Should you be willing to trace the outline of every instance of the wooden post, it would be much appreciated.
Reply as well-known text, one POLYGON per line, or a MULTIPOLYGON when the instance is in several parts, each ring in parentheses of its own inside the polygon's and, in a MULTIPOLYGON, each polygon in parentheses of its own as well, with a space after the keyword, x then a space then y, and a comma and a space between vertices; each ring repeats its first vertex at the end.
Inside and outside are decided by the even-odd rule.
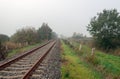
POLYGON ((71 46, 72 44, 72 42, 70 41, 71 46))
POLYGON ((95 48, 92 48, 91 54, 93 57, 95 49, 95 48))
POLYGON ((79 48, 79 52, 81 50, 82 46, 82 44, 80 44, 79 48))
POLYGON ((5 46, 6 50, 8 50, 8 46, 7 45, 5 46))

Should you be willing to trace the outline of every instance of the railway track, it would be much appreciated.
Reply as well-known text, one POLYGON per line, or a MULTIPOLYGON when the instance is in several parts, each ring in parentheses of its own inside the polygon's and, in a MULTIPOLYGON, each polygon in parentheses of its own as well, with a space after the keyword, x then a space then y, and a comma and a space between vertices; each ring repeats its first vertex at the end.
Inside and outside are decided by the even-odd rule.
POLYGON ((50 41, 52 42, 49 42, 43 45, 32 50, 21 55, 2 64, 0 64, 0 79, 47 79, 47 75, 46 78, 42 78, 42 75, 43 77, 44 73, 41 72, 45 72, 44 70, 46 69, 44 68, 50 65, 49 62, 50 64, 49 60, 51 57, 50 51, 54 49, 56 44, 56 42, 54 41, 50 41))

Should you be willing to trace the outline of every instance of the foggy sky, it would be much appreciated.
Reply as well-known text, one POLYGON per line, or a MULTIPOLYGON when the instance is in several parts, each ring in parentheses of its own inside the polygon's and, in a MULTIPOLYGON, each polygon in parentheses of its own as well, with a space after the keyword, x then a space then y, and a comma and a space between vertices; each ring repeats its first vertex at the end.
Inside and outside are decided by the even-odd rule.
POLYGON ((91 18, 95 16, 96 16, 97 13, 102 11, 104 9, 111 9, 116 8, 120 13, 120 0, 0 0, 0 33, 9 35, 10 36, 16 32, 16 30, 27 26, 31 26, 36 28, 37 29, 41 26, 43 22, 49 23, 48 24, 56 33, 61 34, 66 36, 70 36, 74 33, 73 32, 83 33, 85 35, 90 36, 89 32, 86 31, 86 27, 90 21, 91 18))

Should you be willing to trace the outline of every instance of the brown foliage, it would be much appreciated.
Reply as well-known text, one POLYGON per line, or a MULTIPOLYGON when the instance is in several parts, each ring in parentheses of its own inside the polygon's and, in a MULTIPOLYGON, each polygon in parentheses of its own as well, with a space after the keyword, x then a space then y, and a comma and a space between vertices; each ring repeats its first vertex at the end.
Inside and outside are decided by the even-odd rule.
POLYGON ((20 47, 22 46, 13 42, 6 42, 5 45, 7 48, 8 49, 15 49, 20 47))

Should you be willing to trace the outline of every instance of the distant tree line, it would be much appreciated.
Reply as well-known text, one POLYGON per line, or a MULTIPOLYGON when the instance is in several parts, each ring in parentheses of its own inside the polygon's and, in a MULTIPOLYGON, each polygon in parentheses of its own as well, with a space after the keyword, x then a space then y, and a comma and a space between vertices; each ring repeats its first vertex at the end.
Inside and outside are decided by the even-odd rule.
POLYGON ((78 33, 74 32, 72 38, 79 39, 83 38, 84 37, 83 34, 78 33))
POLYGON ((57 38, 57 34, 54 32, 52 30, 48 25, 49 24, 43 23, 41 27, 37 30, 33 27, 30 27, 22 28, 16 31, 16 33, 15 33, 10 37, 6 36, 8 35, 0 34, 0 59, 4 59, 6 54, 4 53, 7 51, 17 48, 22 47, 24 46, 33 44, 48 40, 55 39, 57 38))
POLYGON ((34 29, 36 28, 30 27, 26 27, 28 28, 24 28, 17 30, 17 31, 13 36, 12 34, 10 41, 17 43, 18 43, 25 44, 23 43, 32 44, 38 42, 38 35, 36 30, 34 29))
POLYGON ((37 30, 34 29, 36 28, 30 27, 24 28, 17 30, 17 32, 13 35, 12 35, 10 40, 13 42, 18 43, 20 43, 25 44, 23 43, 28 44, 32 44, 37 43, 44 40, 49 40, 53 38, 53 37, 57 38, 57 36, 53 36, 54 32, 52 30, 48 25, 49 24, 43 23, 41 27, 37 30))

